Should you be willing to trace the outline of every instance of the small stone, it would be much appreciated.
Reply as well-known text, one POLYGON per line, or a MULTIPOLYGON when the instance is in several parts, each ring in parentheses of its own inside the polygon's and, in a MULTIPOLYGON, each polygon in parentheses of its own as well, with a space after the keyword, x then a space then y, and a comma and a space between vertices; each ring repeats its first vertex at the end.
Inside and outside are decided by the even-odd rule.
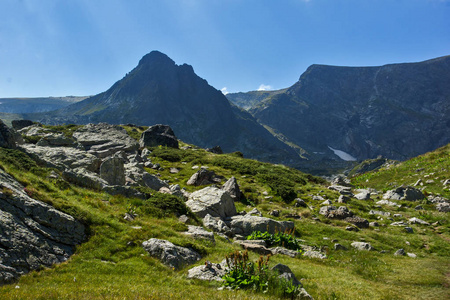
POLYGON ((280 212, 278 211, 280 210, 271 210, 273 211, 269 212, 269 215, 276 217, 279 217, 280 212))
POLYGON ((416 258, 418 256, 416 254, 412 253, 407 253, 407 257, 408 256, 412 258, 416 258))
POLYGON ((338 243, 337 243, 335 244, 334 245, 334 250, 347 250, 347 248, 342 245, 338 243))
POLYGON ((370 221, 369 226, 374 227, 379 227, 380 226, 378 222, 374 221, 375 222, 371 222, 370 221))
POLYGON ((293 201, 295 201, 294 206, 297 207, 307 207, 307 205, 305 201, 299 198, 297 198, 293 201))
POLYGON ((401 218, 402 216, 402 214, 394 214, 393 217, 396 218, 401 218))
POLYGON ((394 254, 396 256, 402 256, 406 255, 405 251, 403 250, 405 249, 401 249, 397 250, 394 254))
POLYGON ((415 208, 415 210, 423 210, 424 209, 421 205, 417 205, 415 208))
POLYGON ((414 233, 413 228, 409 227, 406 227, 404 228, 407 233, 413 233, 413 231, 414 233))

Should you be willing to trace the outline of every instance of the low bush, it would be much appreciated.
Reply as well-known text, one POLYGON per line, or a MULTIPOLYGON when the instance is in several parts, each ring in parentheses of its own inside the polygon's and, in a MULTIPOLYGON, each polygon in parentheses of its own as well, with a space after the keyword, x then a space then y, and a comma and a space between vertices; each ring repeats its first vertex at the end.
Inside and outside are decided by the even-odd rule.
POLYGON ((250 234, 247 238, 249 240, 264 240, 269 247, 274 246, 280 246, 284 247, 288 249, 300 251, 301 247, 294 235, 295 230, 290 231, 282 232, 277 232, 273 234, 267 232, 255 231, 250 234))

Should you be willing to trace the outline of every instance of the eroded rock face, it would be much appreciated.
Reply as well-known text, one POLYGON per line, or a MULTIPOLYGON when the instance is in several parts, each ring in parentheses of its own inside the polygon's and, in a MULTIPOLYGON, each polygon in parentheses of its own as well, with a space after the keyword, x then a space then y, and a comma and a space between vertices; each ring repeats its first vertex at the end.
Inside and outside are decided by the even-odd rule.
POLYGON ((100 177, 106 181, 111 185, 125 185, 125 176, 124 159, 117 156, 112 156, 114 157, 109 157, 104 160, 100 166, 100 177))
POLYGON ((152 256, 160 260, 164 264, 176 269, 180 269, 187 265, 192 264, 201 259, 201 256, 196 252, 190 249, 183 247, 177 246, 166 240, 162 240, 154 238, 149 240, 142 243, 142 247, 152 256))
POLYGON ((194 192, 189 196, 189 200, 185 203, 198 217, 204 218, 208 214, 214 217, 218 217, 222 219, 234 216, 237 214, 235 206, 234 201, 228 193, 223 190, 216 187, 211 186, 194 192))
POLYGON ((235 177, 233 176, 222 186, 223 190, 229 193, 232 198, 236 201, 238 201, 240 198, 241 193, 240 190, 239 186, 235 177))
POLYGON ((100 158, 105 158, 114 154, 119 151, 130 152, 134 152, 139 149, 139 145, 133 138, 132 139, 122 127, 115 125, 111 125, 104 123, 98 124, 89 124, 78 129, 73 134, 73 138, 79 143, 84 146, 87 152, 100 158))
POLYGON ((158 124, 159 125, 150 126, 146 131, 142 133, 140 141, 139 140, 140 147, 150 147, 165 146, 173 148, 179 148, 178 141, 173 131, 170 126, 158 124))
POLYGON ((72 217, 42 202, 29 197, 24 191, 24 187, 0 169, 0 182, 1 187, 0 196, 0 284, 9 282, 30 271, 44 266, 48 267, 53 264, 65 261, 73 254, 75 245, 85 240, 85 229, 83 225, 72 217))

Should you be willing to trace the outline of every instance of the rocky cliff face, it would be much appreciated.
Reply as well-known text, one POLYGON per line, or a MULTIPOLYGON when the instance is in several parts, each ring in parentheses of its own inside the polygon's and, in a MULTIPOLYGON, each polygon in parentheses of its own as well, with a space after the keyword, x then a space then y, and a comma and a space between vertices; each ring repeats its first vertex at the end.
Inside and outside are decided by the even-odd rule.
POLYGON ((358 159, 374 158, 380 155, 393 159, 403 159, 424 153, 450 142, 450 56, 418 63, 398 64, 376 67, 338 67, 319 65, 313 65, 300 77, 299 81, 285 92, 266 99, 250 110, 260 123, 267 125, 280 132, 292 142, 306 150, 311 158, 322 153, 326 156, 335 156, 329 147, 343 151, 358 159))
POLYGON ((23 187, 12 177, 0 169, 0 284, 11 282, 23 274, 44 266, 49 267, 53 264, 66 261, 74 251, 74 246, 85 240, 84 226, 69 215, 65 214, 42 202, 29 197, 23 187))
POLYGON ((142 125, 167 124, 171 126, 182 141, 205 147, 220 145, 225 152, 240 151, 247 157, 287 164, 300 159, 292 149, 279 141, 260 125, 256 121, 251 115, 231 105, 222 93, 209 85, 207 81, 197 76, 191 66, 185 64, 178 66, 169 57, 157 51, 153 51, 142 58, 137 67, 105 92, 50 114, 27 117, 49 124, 68 123, 77 123, 81 124, 103 122, 114 124, 121 124, 132 123, 142 125))

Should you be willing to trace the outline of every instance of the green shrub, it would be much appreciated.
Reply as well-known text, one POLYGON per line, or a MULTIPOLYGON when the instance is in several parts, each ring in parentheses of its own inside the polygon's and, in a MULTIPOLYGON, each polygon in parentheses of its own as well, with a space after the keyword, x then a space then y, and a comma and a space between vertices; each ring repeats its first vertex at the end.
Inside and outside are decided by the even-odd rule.
POLYGON ((288 249, 300 251, 301 247, 294 235, 295 230, 291 231, 279 232, 272 234, 268 232, 255 231, 250 234, 247 238, 249 240, 264 240, 269 247, 276 246, 282 246, 288 249))
POLYGON ((268 263, 271 255, 264 257, 261 255, 256 263, 249 261, 248 255, 247 251, 242 252, 236 251, 226 256, 226 260, 228 268, 226 274, 222 277, 224 280, 224 285, 233 289, 251 289, 256 292, 266 293, 276 295, 280 297, 289 298, 293 299, 297 295, 299 294, 299 287, 292 284, 292 282, 283 278, 279 278, 276 272, 269 270, 268 263))

